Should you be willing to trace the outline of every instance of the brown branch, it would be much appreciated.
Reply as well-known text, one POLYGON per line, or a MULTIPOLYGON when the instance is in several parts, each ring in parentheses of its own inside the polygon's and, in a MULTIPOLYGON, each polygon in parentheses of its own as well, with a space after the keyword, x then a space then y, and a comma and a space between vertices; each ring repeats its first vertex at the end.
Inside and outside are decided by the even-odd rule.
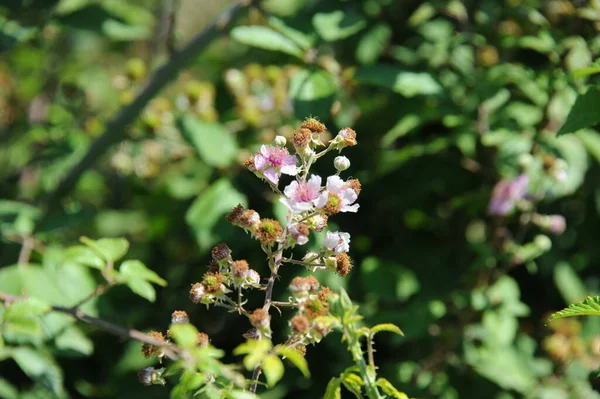
POLYGON ((23 239, 21 249, 19 255, 17 264, 22 267, 26 266, 29 262, 33 248, 34 249, 35 244, 35 240, 31 237, 24 236, 23 239))
MULTIPOLYGON (((82 322, 89 324, 117 336, 134 340, 161 348, 164 355, 170 359, 175 360, 188 357, 188 354, 180 348, 173 344, 164 343, 151 338, 147 334, 137 330, 123 327, 116 325, 98 318, 93 317, 86 314, 76 308, 70 308, 59 306, 51 306, 51 311, 67 314, 82 322)), ((0 292, 0 301, 8 304, 26 299, 25 297, 16 296, 0 292)))
POLYGON ((179 51, 175 52, 166 64, 156 70, 145 87, 131 103, 121 109, 114 118, 107 122, 104 133, 93 142, 88 151, 78 163, 72 168, 54 191, 48 194, 44 201, 47 208, 52 209, 58 205, 61 198, 69 192, 74 187, 85 170, 92 166, 99 157, 104 154, 111 145, 120 141, 126 130, 127 126, 135 120, 150 100, 154 97, 187 65, 215 39, 229 28, 234 18, 244 9, 256 2, 258 0, 239 0, 231 7, 221 14, 216 21, 199 33, 185 46, 179 51))

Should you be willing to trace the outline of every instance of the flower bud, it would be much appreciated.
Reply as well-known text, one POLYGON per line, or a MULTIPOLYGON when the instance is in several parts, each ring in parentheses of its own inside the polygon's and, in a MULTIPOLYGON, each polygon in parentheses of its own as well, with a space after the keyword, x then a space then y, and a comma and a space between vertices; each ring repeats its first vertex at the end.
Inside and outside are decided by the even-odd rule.
POLYGON ((334 166, 337 171, 340 172, 347 170, 350 166, 350 161, 347 157, 343 156, 337 156, 334 160, 334 166))
POLYGON ((259 273, 252 269, 250 269, 247 274, 246 279, 247 283, 252 286, 256 286, 260 285, 260 277, 259 273))
POLYGON ((535 237, 533 242, 539 249, 543 251, 547 251, 551 249, 552 243, 549 237, 545 235, 540 234, 535 237))
POLYGON ((139 382, 145 386, 158 385, 165 385, 166 383, 165 379, 162 376, 166 369, 167 368, 156 369, 153 367, 148 367, 141 370, 138 374, 138 378, 139 382))
POLYGON ((356 133, 352 128, 346 127, 348 128, 341 129, 338 134, 334 139, 329 142, 332 149, 336 149, 339 151, 346 147, 353 146, 357 145, 356 133))
POLYGON ((285 137, 280 135, 277 135, 274 140, 274 145, 278 146, 279 147, 285 147, 287 143, 287 141, 285 137))

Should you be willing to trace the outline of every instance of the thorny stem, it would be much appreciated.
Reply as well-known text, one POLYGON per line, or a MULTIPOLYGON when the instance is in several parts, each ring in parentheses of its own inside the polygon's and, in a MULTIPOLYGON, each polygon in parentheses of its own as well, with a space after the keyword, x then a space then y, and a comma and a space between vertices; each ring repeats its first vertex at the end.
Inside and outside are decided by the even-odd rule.
MULTIPOLYGON (((173 344, 161 342, 151 338, 146 334, 138 330, 122 327, 111 323, 104 320, 87 315, 77 308, 71 307, 51 306, 51 311, 60 313, 67 314, 82 322, 89 324, 108 332, 114 335, 135 340, 144 343, 159 347, 166 357, 172 360, 184 359, 189 357, 189 354, 177 346, 173 344)), ((0 292, 0 300, 7 305, 14 302, 25 300, 26 297, 12 295, 0 292)))
MULTIPOLYGON (((348 347, 354 360, 357 365, 364 384, 367 396, 370 399, 381 399, 379 391, 376 385, 376 379, 375 368, 367 366, 364 357, 361 345, 355 330, 353 324, 343 326, 343 332, 348 342, 348 347)), ((369 355, 369 363, 372 363, 372 352, 369 355)))

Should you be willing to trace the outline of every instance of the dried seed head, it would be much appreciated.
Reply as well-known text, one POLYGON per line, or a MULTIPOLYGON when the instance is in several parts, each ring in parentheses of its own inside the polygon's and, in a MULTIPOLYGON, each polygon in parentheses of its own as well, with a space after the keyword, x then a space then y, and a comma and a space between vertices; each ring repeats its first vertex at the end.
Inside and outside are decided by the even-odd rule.
POLYGON ((239 203, 237 206, 232 209, 226 217, 226 220, 231 223, 235 225, 240 224, 240 219, 242 215, 245 210, 243 206, 239 203))
POLYGON ((352 146, 357 145, 356 136, 356 132, 352 129, 348 127, 339 131, 338 135, 342 138, 345 145, 346 146, 352 146))
MULTIPOLYGON (((146 343, 142 343, 142 353, 145 358, 147 358, 160 355, 161 351, 160 351, 159 347, 146 343)), ((151 331, 146 335, 150 338, 160 343, 165 343, 165 338, 161 332, 151 331)))
POLYGON ((328 303, 329 299, 331 296, 337 294, 329 288, 323 285, 318 293, 318 297, 320 301, 324 303, 328 303))
POLYGON ((308 331, 310 327, 310 323, 306 317, 301 315, 298 315, 292 318, 290 323, 293 330, 300 333, 304 333, 308 331))
POLYGON ((309 228, 315 230, 313 231, 319 232, 323 231, 327 226, 328 218, 328 216, 324 214, 318 214, 307 220, 307 221, 309 228))
POLYGON ((153 385, 153 379, 152 377, 154 373, 155 369, 154 367, 148 367, 139 371, 137 375, 138 377, 139 382, 145 386, 149 386, 153 385))
POLYGON ((346 185, 347 187, 352 189, 358 195, 360 194, 361 190, 361 184, 359 180, 360 179, 349 179, 348 181, 347 179, 346 185))
POLYGON ((342 253, 336 256, 336 271, 340 276, 344 277, 348 274, 352 267, 352 261, 350 257, 345 253, 342 253))
POLYGON ((267 311, 266 311, 262 308, 258 308, 251 314, 250 319, 251 324, 255 327, 259 329, 264 328, 268 326, 270 322, 270 316, 267 311))
POLYGON ((292 281, 289 287, 290 291, 296 294, 301 293, 305 293, 315 291, 319 288, 319 283, 317 279, 311 275, 307 277, 295 277, 292 281))
POLYGON ((302 309, 304 313, 309 320, 313 320, 317 317, 327 315, 329 308, 328 304, 319 300, 319 299, 315 298, 310 300, 305 303, 302 309))
POLYGON ((222 285, 225 280, 225 276, 219 273, 212 273, 210 272, 205 274, 203 280, 203 284, 205 287, 207 292, 213 294, 220 292, 222 289, 222 285))
POLYGON ((198 346, 203 347, 205 347, 209 345, 210 339, 209 341, 209 337, 206 333, 200 332, 198 334, 198 346))
POLYGON ((283 229, 281 225, 277 220, 265 218, 266 219, 262 219, 254 231, 255 237, 263 244, 267 245, 271 245, 275 243, 278 238, 282 235, 283 229))
POLYGON ((312 136, 312 132, 307 128, 303 128, 297 130, 293 132, 291 140, 294 146, 297 150, 307 147, 311 140, 312 136))
POLYGON ((232 253, 231 249, 224 243, 220 243, 211 250, 211 254, 213 259, 218 262, 225 260, 231 257, 231 253, 232 253))
POLYGON ((249 267, 248 262, 245 260, 237 260, 239 261, 234 261, 231 266, 231 269, 234 276, 240 278, 244 278, 248 275, 249 267))
POLYGON ((180 311, 174 311, 171 316, 171 323, 174 324, 184 324, 189 323, 189 318, 188 314, 184 311, 178 310, 180 311))
POLYGON ((207 292, 207 288, 201 283, 195 283, 190 290, 189 295, 190 300, 195 304, 199 303, 206 294, 207 292))
POLYGON ((301 129, 307 129, 314 133, 322 133, 327 130, 325 125, 314 118, 306 118, 304 122, 302 122, 301 127, 301 129))

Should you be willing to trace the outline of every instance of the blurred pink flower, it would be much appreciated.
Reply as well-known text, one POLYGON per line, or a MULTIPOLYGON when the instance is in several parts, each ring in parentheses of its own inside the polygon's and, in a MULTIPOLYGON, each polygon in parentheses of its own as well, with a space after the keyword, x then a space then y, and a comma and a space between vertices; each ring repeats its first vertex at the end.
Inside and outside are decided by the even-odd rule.
POLYGON ((514 209, 518 201, 524 198, 529 181, 528 175, 522 174, 511 180, 500 180, 495 186, 493 190, 488 209, 488 212, 493 215, 504 216, 514 209))
POLYGON ((327 198, 331 193, 338 197, 341 201, 341 206, 337 212, 357 212, 360 204, 354 204, 358 196, 355 191, 346 184, 340 177, 336 175, 332 175, 327 178, 327 182, 326 186, 327 198))
POLYGON ((297 160, 295 155, 290 155, 287 149, 281 147, 277 147, 262 145, 259 152, 254 157, 254 168, 258 171, 262 172, 265 178, 275 184, 279 183, 279 177, 281 174, 296 175, 297 171, 296 164, 297 160))

